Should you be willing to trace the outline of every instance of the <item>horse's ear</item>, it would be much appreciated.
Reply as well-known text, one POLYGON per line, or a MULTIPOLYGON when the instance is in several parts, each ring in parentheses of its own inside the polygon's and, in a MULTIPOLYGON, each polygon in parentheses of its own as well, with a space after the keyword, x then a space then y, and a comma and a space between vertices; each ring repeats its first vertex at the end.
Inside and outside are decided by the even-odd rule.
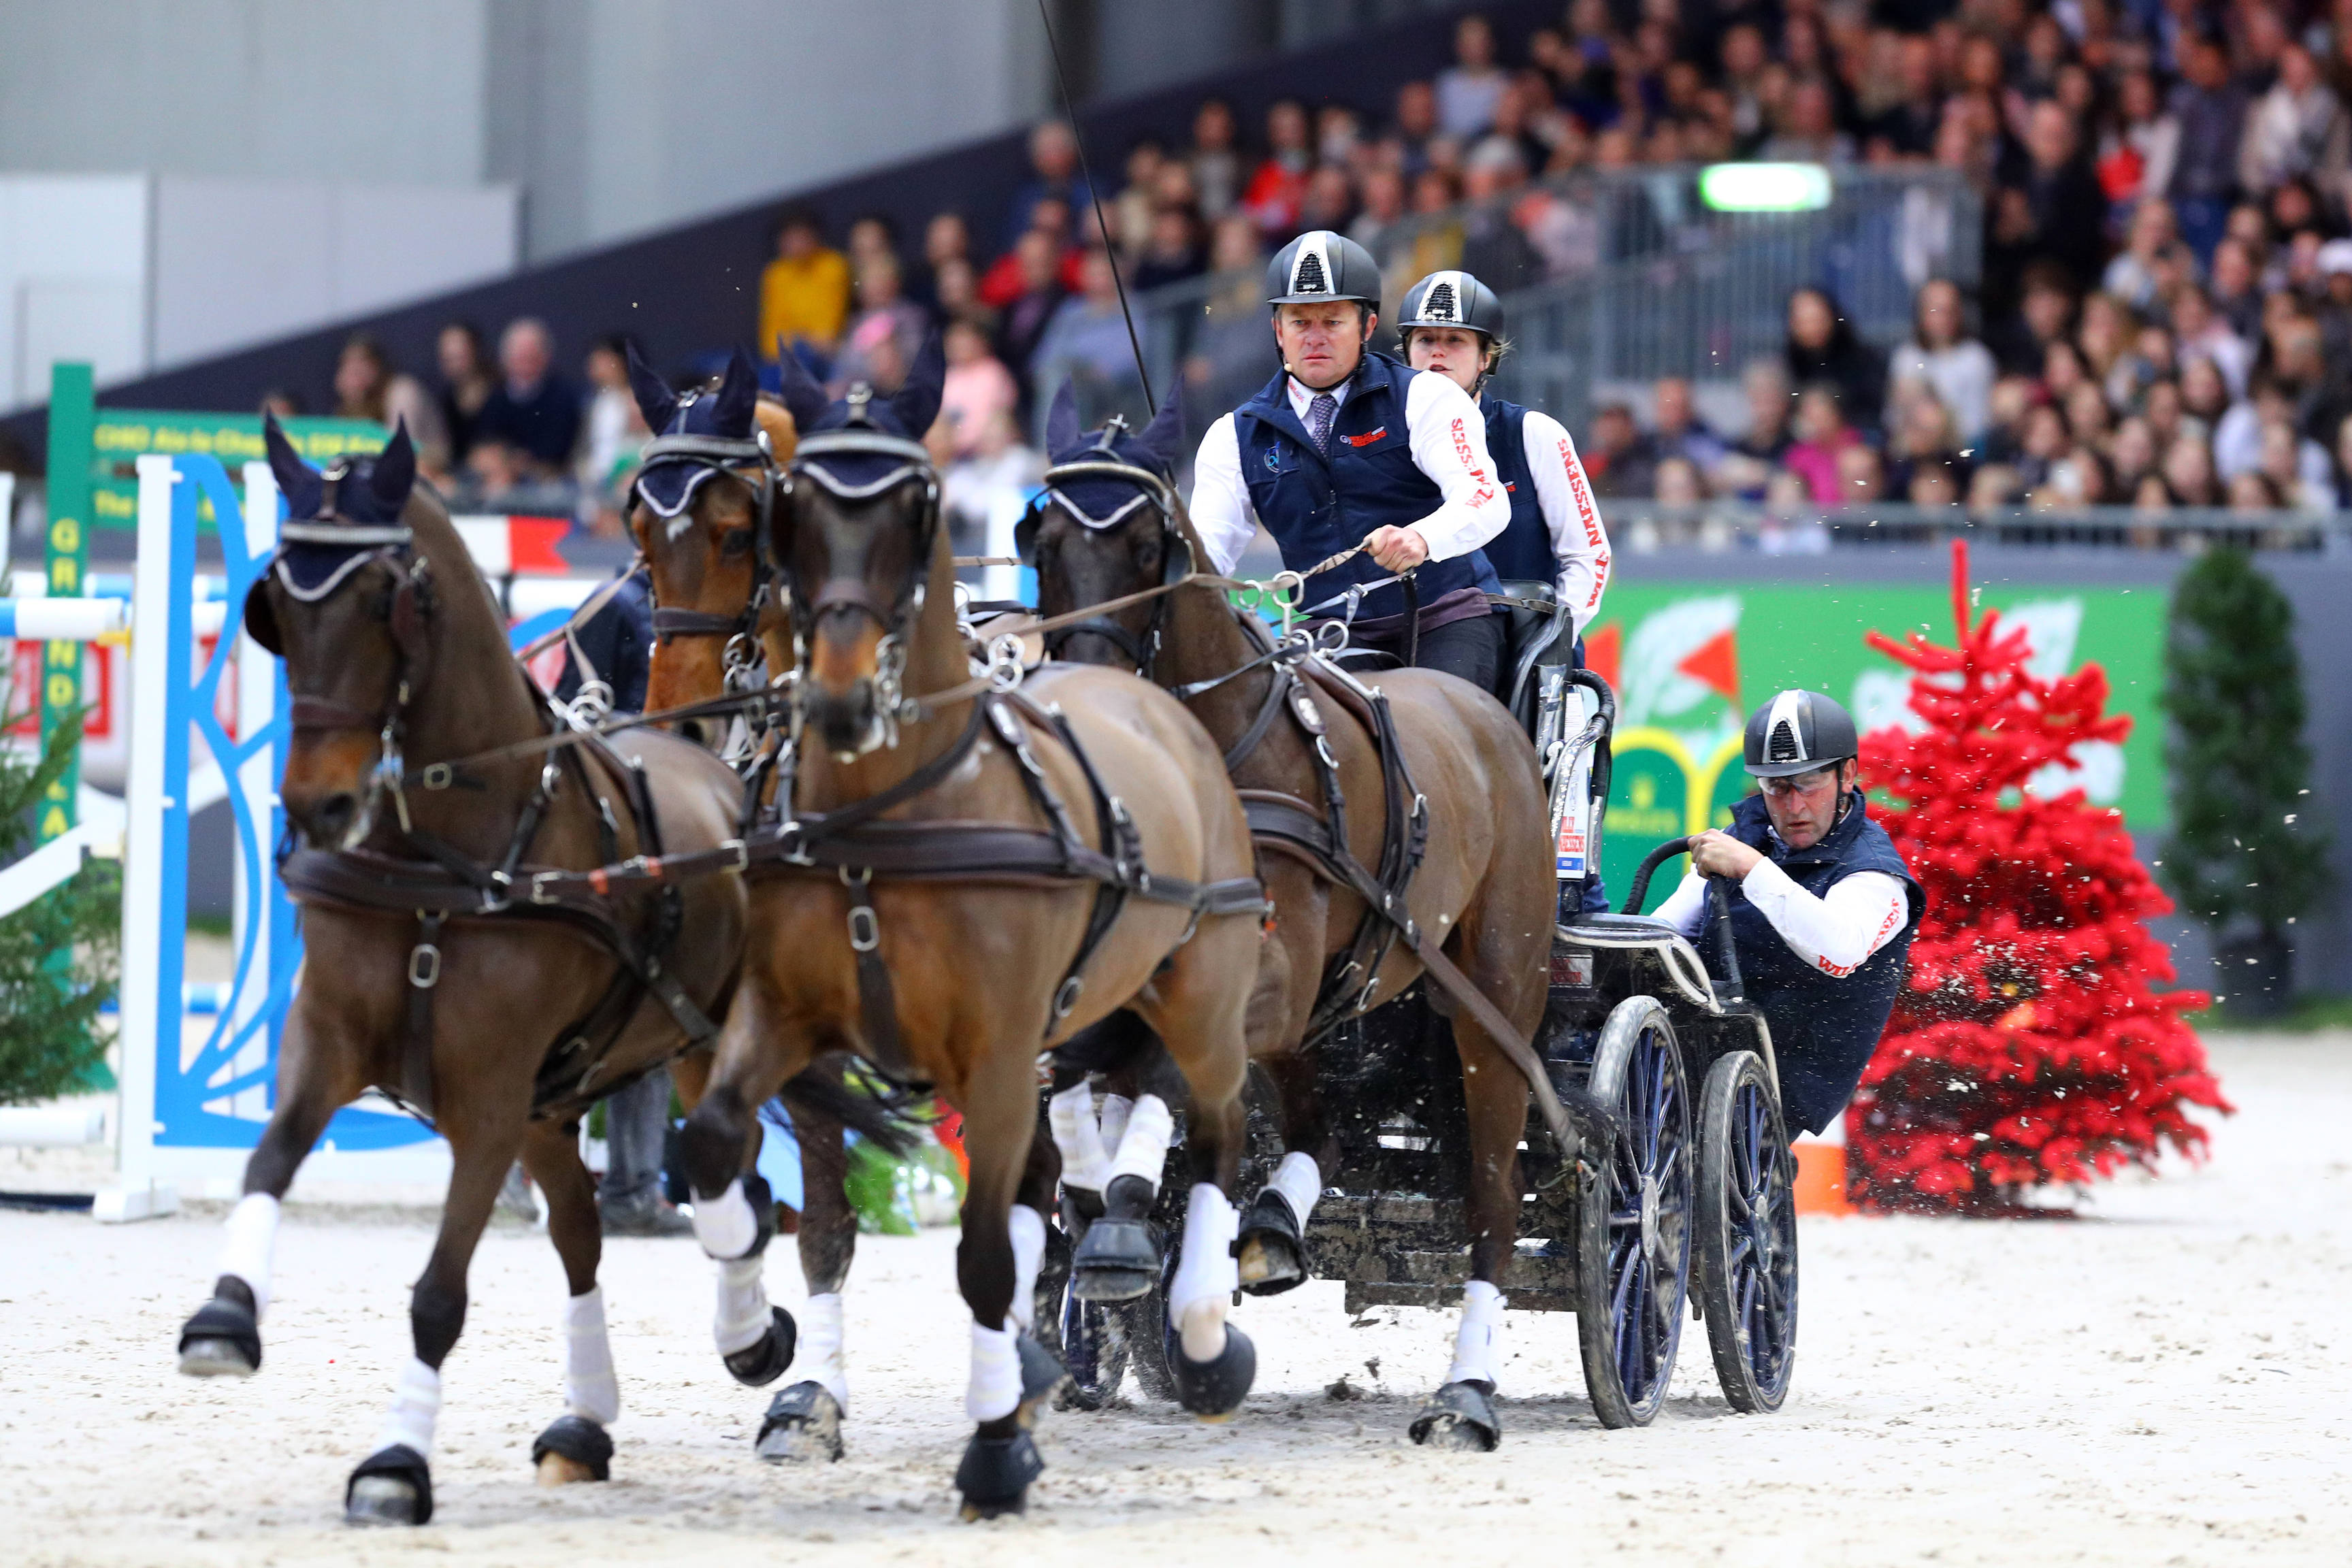
POLYGON ((1049 459, 1055 462, 1066 460, 1082 443, 1083 434, 1072 384, 1066 380, 1057 391, 1049 407, 1045 431, 1046 453, 1049 459))
POLYGON ((906 436, 920 441, 937 418, 942 398, 946 366, 940 335, 932 331, 917 356, 900 390, 891 399, 891 409, 906 436))
POLYGON ((1176 467, 1183 439, 1183 422, 1180 397, 1171 395, 1138 437, 1139 444, 1166 468, 1172 471, 1176 467))
POLYGON ((751 434, 753 413, 759 391, 757 369, 740 347, 733 351, 719 388, 712 417, 716 432, 724 437, 748 437, 751 434))
POLYGON ((664 433, 677 411, 677 398, 667 384, 645 363, 632 339, 625 345, 626 366, 633 393, 649 430, 656 434, 664 433))
POLYGON ((788 342, 778 340, 781 395, 801 435, 814 432, 832 404, 825 391, 795 355, 788 342))
POLYGON ((370 489, 388 518, 398 518, 415 484, 416 474, 415 450, 402 416, 391 440, 374 460, 370 478, 370 489))
POLYGON ((323 477, 301 458, 286 437, 274 415, 265 415, 264 438, 267 457, 290 519, 315 519, 324 500, 323 477))

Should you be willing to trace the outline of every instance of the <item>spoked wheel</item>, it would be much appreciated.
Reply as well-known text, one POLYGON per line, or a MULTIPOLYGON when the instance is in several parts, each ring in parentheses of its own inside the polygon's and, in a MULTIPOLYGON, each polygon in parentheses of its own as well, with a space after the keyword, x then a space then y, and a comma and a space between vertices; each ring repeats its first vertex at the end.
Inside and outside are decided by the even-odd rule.
POLYGON ((1798 1300, 1798 1263, 1793 1158, 1788 1146, 1779 1105, 1762 1062, 1756 1054, 1740 1050, 1717 1059, 1707 1075, 1700 1114, 1696 1264, 1699 1289, 1715 1365, 1728 1405, 1745 1414, 1779 1409, 1788 1390, 1793 1363, 1798 1300))
POLYGON ((1647 1425, 1664 1402, 1678 1345, 1688 1281, 1694 1178, 1688 1089, 1680 1051, 1664 1006, 1650 996, 1635 996, 1616 1005, 1602 1029, 1588 1089, 1621 1116, 1628 1133, 1580 1194, 1577 1314, 1586 1381, 1597 1416, 1606 1427, 1647 1425))

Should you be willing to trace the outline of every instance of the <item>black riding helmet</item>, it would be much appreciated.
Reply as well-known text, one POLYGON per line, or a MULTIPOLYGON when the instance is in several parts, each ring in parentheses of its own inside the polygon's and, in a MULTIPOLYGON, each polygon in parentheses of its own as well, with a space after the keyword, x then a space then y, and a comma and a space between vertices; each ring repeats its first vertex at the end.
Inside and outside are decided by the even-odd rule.
POLYGON ((1428 274, 1405 292, 1395 325, 1405 335, 1417 327, 1455 327, 1479 332, 1491 343, 1503 334, 1505 313, 1496 294, 1469 272, 1456 270, 1443 270, 1428 274))
POLYGON ((1752 714, 1746 727, 1744 744, 1746 772, 1756 777, 1783 777, 1812 772, 1857 756, 1858 732, 1848 710, 1827 695, 1792 688, 1780 693, 1752 714))
POLYGON ((1270 262, 1265 278, 1268 306, 1332 300, 1353 300, 1377 310, 1381 297, 1381 277, 1377 264, 1363 246, 1331 230, 1319 229, 1302 234, 1284 247, 1270 262))

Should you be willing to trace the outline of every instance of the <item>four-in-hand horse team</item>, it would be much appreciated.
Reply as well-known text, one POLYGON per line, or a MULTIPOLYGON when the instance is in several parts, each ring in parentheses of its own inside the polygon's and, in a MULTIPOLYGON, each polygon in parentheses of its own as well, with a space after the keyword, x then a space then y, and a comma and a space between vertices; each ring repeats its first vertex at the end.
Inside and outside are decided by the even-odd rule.
POLYGON ((696 1237, 717 1266, 716 1349, 746 1385, 800 1373, 768 1406, 756 1450, 772 1460, 840 1458, 849 1410, 842 1310, 856 1223, 843 1192, 845 1127, 889 1143, 933 1096, 960 1113, 970 1165, 956 1274, 971 1315, 968 1446, 953 1478, 968 1519, 1019 1511, 1043 1465, 1030 1431, 1045 1408, 1109 1396, 1113 1341, 1152 1391, 1213 1422, 1238 1413, 1258 1369, 1234 1306, 1319 1276, 1349 1279, 1350 1299, 1461 1303, 1452 1368, 1411 1423, 1416 1442, 1492 1449, 1503 1309, 1514 1278, 1570 1279, 1597 1414, 1614 1426, 1655 1412, 1686 1303, 1704 1316, 1734 1405, 1776 1408, 1793 1353, 1796 1273, 1787 1136, 1837 1114, 1884 1020, 1921 900, 1852 781, 1853 722, 1819 693, 1783 692, 1750 723, 1747 760, 1765 792, 1689 847, 1696 867, 1660 920, 1610 914, 1594 868, 1614 699, 1580 657, 1609 576, 1608 542, 1567 431, 1486 391, 1507 345, 1496 297, 1467 273, 1434 273, 1404 297, 1402 361, 1371 351, 1381 279, 1360 246, 1318 230, 1274 259, 1267 291, 1282 372, 1201 441, 1190 512, 1175 492, 1176 414, 1084 434, 1066 393, 1046 421, 1052 468, 1018 534, 1039 605, 974 605, 960 590, 926 434, 943 374, 935 345, 896 393, 829 399, 791 359, 774 398, 740 354, 719 384, 678 392, 632 366, 650 429, 630 509, 656 642, 646 720, 608 716, 592 669, 582 701, 553 702, 509 652, 503 618, 401 431, 380 455, 310 469, 271 426, 268 452, 289 513, 243 626, 286 665, 295 732, 281 789, 307 958, 283 1032, 274 1113, 248 1165, 211 1295, 181 1334, 183 1372, 247 1376, 260 1368, 280 1198, 336 1109, 373 1089, 432 1121, 455 1163, 437 1237, 410 1305, 415 1350, 344 1500, 353 1522, 425 1523, 444 1364, 465 1323, 468 1261, 517 1158, 539 1185, 568 1281, 563 1410, 532 1447, 543 1483, 606 1479, 620 1403, 599 1287, 600 1223, 578 1128, 593 1102, 667 1063, 688 1111, 680 1142, 696 1237), (781 1096, 804 1159, 803 1321, 768 1303, 762 1273, 779 1208, 756 1170, 763 1107, 781 1096), (1227 576, 1261 525, 1289 568, 1268 585, 1227 576), (1408 1247, 1432 1271, 1397 1284, 1408 1247))

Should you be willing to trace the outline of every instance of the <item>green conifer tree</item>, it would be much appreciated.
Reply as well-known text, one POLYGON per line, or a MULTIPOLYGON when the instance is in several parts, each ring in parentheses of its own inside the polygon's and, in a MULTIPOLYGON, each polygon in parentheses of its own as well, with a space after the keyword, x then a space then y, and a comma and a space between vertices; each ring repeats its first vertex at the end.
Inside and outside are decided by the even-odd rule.
MULTIPOLYGON (((101 1008, 114 997, 118 968, 121 896, 119 866, 93 860, 74 877, 0 921, 0 1104, 26 1102, 103 1085, 104 1041, 95 1029, 101 1008)), ((81 724, 79 717, 55 729, 38 760, 14 747, 0 746, 0 865, 12 864, 33 847, 36 806, 80 744, 81 724)), ((13 727, 11 716, 0 719, 0 727, 13 727)))
POLYGON ((2187 913, 2210 928, 2220 966, 2213 988, 2226 1007, 2258 1016, 2285 1007, 2292 986, 2292 928, 2328 886, 2327 841, 2309 798, 2310 753, 2304 739, 2306 710, 2291 604, 2242 549, 2211 550, 2182 574, 2175 589, 2168 638, 2164 708, 2169 721, 2167 748, 2174 828, 2161 864, 2162 879, 2187 913))

